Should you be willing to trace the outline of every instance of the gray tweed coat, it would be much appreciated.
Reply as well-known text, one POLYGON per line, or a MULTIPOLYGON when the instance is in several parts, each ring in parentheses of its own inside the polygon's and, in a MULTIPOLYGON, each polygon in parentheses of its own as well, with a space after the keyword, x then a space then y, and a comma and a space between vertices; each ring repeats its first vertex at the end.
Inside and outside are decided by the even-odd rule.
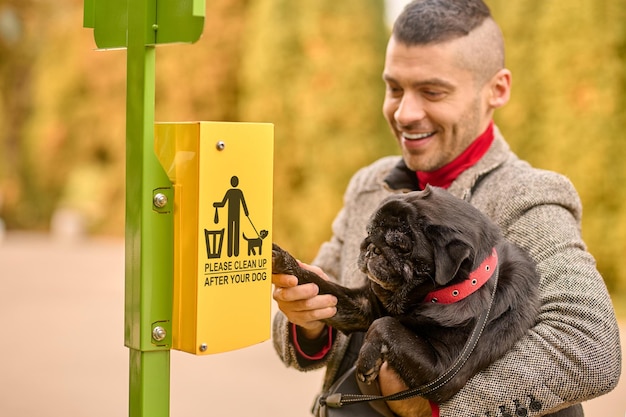
MULTIPOLYGON (((496 137, 490 149, 478 163, 460 175, 448 189, 453 195, 468 201, 486 214, 501 227, 505 237, 527 250, 537 263, 542 278, 540 283, 542 304, 537 324, 508 354, 471 379, 465 387, 450 400, 440 405, 440 416, 499 416, 508 412, 515 415, 516 407, 526 407, 529 416, 539 416, 608 392, 617 384, 621 370, 621 354, 617 323, 607 289, 581 237, 581 205, 578 195, 570 181, 559 174, 534 168, 514 155, 496 128, 496 137)), ((370 215, 382 199, 393 193, 411 191, 414 174, 407 172, 399 157, 386 157, 361 170, 352 178, 344 197, 344 206, 333 223, 333 238, 323 244, 313 264, 320 266, 330 277, 348 286, 359 286, 366 278, 356 267, 360 243, 365 236, 365 226, 370 215)), ((284 363, 304 371, 326 366, 325 389, 331 383, 347 347, 348 338, 339 333, 330 353, 312 367, 304 369, 299 365, 290 339, 286 318, 279 312, 274 320, 273 339, 275 347, 284 363)))

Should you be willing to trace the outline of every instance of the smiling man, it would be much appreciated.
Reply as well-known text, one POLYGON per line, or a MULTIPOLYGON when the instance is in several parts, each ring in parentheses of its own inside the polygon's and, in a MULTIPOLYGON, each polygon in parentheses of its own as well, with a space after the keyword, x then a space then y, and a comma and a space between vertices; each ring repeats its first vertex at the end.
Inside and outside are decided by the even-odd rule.
MULTIPOLYGON (((348 286, 360 286, 368 279, 355 268, 368 219, 380 202, 389 195, 423 189, 428 184, 446 189, 452 194, 467 201, 489 216, 501 229, 505 237, 527 251, 537 264, 541 277, 540 291, 542 304, 535 326, 501 359, 473 377, 464 388, 448 401, 438 404, 432 396, 428 413, 434 416, 533 416, 537 415, 583 416, 581 402, 610 391, 617 384, 621 369, 618 329, 608 292, 581 237, 581 202, 570 181, 561 175, 533 168, 514 154, 493 122, 493 113, 508 102, 511 90, 511 72, 505 68, 503 37, 487 6, 481 0, 418 0, 408 4, 395 23, 386 53, 383 77, 386 89, 383 112, 403 156, 382 158, 354 175, 345 194, 344 206, 333 223, 333 238, 322 246, 310 269, 322 276, 348 286)), ((274 322, 274 343, 284 363, 304 371, 326 366, 325 390, 353 365, 362 337, 347 337, 319 321, 335 315, 336 298, 319 294, 314 284, 298 285, 295 276, 273 275, 274 297, 280 309, 274 322)), ((393 371, 384 366, 378 379, 383 395, 407 388, 393 371)), ((419 417, 422 400, 388 402, 395 414, 404 417, 419 417)))
POLYGON ((429 172, 439 169, 472 151, 471 144, 490 126, 494 110, 508 102, 512 75, 504 66, 504 55, 502 43, 497 41, 493 48, 485 49, 480 46, 488 39, 501 39, 500 31, 493 20, 487 20, 466 36, 434 43, 411 45, 412 26, 403 29, 402 15, 396 26, 396 30, 388 45, 383 76, 386 86, 386 91, 383 112, 402 150, 405 163, 411 170, 429 172))

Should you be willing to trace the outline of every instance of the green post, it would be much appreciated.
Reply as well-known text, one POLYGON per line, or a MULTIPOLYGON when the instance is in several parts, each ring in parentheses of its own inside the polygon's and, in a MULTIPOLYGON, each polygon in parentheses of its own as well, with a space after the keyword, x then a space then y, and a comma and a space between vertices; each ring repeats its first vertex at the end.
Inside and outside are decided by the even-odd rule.
POLYGON ((125 296, 125 344, 129 349, 129 417, 169 417, 170 381, 170 363, 173 271, 173 194, 170 182, 154 154, 155 60, 155 46, 162 43, 195 42, 201 35, 204 22, 204 0, 175 0, 164 2, 153 0, 84 0, 84 26, 94 28, 94 37, 98 48, 127 48, 126 171, 125 296))
POLYGON ((156 212, 153 202, 155 190, 171 187, 169 180, 158 162, 153 149, 155 90, 155 48, 149 30, 155 20, 156 8, 154 3, 146 0, 129 0, 128 7, 126 165, 126 277, 125 300, 125 344, 130 350, 129 373, 129 417, 169 417, 170 354, 166 336, 171 334, 173 254, 173 214, 156 212), (158 325, 165 331, 166 339, 161 340, 161 349, 153 343, 152 332, 158 325))

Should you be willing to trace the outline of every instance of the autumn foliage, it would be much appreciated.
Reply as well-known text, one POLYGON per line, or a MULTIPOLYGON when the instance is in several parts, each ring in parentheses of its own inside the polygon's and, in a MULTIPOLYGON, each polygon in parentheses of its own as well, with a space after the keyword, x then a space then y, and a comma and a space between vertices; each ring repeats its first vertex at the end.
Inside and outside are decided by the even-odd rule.
MULTIPOLYGON (((330 224, 341 204, 342 193, 352 172, 380 156, 398 152, 381 115, 383 85, 380 77, 388 29, 383 20, 383 0, 209 0, 203 37, 195 45, 167 45, 157 49, 156 116, 158 121, 214 120, 271 122, 275 124, 275 194, 274 237, 304 260, 311 260, 321 242, 330 236, 330 224)), ((124 211, 126 51, 95 51, 92 30, 82 28, 82 0, 0 0, 0 216, 10 229, 47 230, 54 211, 67 207, 82 214, 91 233, 123 236, 124 211)), ((621 262, 626 251, 626 171, 622 162, 626 154, 626 51, 626 2, 619 0, 518 1, 488 0, 507 41, 507 65, 513 72, 513 100, 497 114, 496 121, 517 154, 539 167, 567 174, 578 188, 584 207, 583 235, 612 291, 626 293, 626 271, 621 262)))

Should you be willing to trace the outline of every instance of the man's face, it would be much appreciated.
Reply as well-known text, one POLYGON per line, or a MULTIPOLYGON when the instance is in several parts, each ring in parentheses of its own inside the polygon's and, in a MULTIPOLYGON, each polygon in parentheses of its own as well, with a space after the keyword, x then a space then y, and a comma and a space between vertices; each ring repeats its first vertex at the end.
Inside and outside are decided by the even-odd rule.
POLYGON ((487 105, 488 87, 476 85, 476 78, 470 70, 461 67, 458 55, 460 40, 455 40, 440 44, 410 46, 397 42, 392 38, 388 45, 383 76, 386 86, 386 92, 383 107, 383 113, 402 150, 404 160, 410 169, 420 171, 431 171, 440 168, 453 160, 465 150, 469 144, 487 128, 492 116, 493 110, 487 105))

